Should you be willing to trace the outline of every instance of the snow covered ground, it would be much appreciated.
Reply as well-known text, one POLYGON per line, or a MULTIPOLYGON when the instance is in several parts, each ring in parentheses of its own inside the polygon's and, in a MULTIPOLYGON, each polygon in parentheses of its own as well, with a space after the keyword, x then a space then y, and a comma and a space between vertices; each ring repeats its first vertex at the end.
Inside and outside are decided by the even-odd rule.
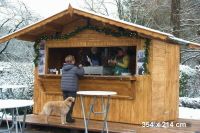
POLYGON ((196 109, 184 107, 179 107, 179 118, 189 119, 193 119, 200 120, 200 109, 196 109))
MULTIPOLYGON (((34 64, 32 63, 11 62, 0 62, 0 85, 7 85, 5 84, 12 85, 23 85, 28 86, 24 89, 26 90, 20 89, 14 89, 12 90, 16 98, 27 99, 32 99, 33 91, 34 72, 34 64)), ((3 93, 3 98, 5 98, 5 99, 10 97, 7 89, 2 89, 3 93)))

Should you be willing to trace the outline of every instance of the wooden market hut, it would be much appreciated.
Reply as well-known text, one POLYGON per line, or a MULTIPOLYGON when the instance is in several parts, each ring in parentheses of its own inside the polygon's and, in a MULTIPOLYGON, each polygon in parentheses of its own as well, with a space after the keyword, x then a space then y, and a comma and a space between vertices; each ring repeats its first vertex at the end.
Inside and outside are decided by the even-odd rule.
MULTIPOLYGON (((192 48, 199 48, 200 45, 192 42, 187 41, 177 38, 172 35, 138 25, 119 20, 114 19, 88 11, 73 7, 69 5, 68 9, 43 20, 21 29, 4 37, 0 38, 0 44, 14 38, 31 42, 35 42, 35 49, 38 57, 38 50, 42 50, 38 46, 43 42, 45 43, 44 48, 44 73, 39 75, 37 65, 35 68, 34 91, 34 103, 33 114, 39 114, 45 102, 52 100, 62 100, 62 94, 60 90, 60 83, 61 75, 57 74, 50 74, 48 70, 50 68, 60 68, 65 55, 68 53, 77 55, 77 51, 80 48, 96 47, 103 48, 127 47, 132 50, 131 65, 131 75, 125 76, 101 75, 86 75, 80 79, 80 90, 111 90, 115 91, 119 94, 112 98, 110 102, 109 121, 125 123, 140 124, 146 121, 161 121, 176 120, 178 117, 179 95, 179 74, 180 52, 181 46, 192 48), (137 74, 138 58, 137 53, 142 50, 145 52, 145 74, 141 75, 137 74)), ((80 107, 80 101, 78 96, 76 103, 73 116, 78 118, 82 118, 82 115, 80 107)), ((92 119, 100 120, 103 117, 97 116, 92 116, 92 119)), ((87 96, 85 102, 89 103, 91 98, 87 96)))

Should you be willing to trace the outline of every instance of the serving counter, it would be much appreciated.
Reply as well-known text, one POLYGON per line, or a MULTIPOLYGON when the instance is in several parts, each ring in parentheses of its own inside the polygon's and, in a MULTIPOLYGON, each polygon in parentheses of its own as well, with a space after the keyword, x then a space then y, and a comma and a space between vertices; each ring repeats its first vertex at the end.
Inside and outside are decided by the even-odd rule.
MULTIPOLYGON (((148 85, 149 79, 142 76, 114 76, 94 75, 85 75, 79 79, 79 90, 94 90, 109 91, 113 91, 118 92, 116 96, 111 97, 110 102, 110 109, 109 114, 108 121, 120 122, 129 123, 136 123, 140 124, 142 120, 144 120, 141 116, 145 115, 144 114, 141 108, 146 108, 146 102, 144 107, 144 101, 148 97, 144 96, 147 92, 142 90, 148 85)), ((34 113, 39 114, 44 104, 48 101, 63 100, 62 94, 60 86, 61 79, 61 75, 51 74, 39 75, 38 76, 36 72, 35 80, 34 101, 38 104, 34 106, 34 113)), ((79 118, 83 118, 81 111, 81 105, 80 98, 78 95, 77 97, 73 113, 73 117, 79 118)), ((90 96, 86 96, 84 101, 86 106, 86 110, 89 110, 89 104, 92 99, 90 96)), ((97 99, 95 111, 101 111, 101 107, 100 100, 102 99, 97 99)), ((92 114, 91 119, 102 120, 104 117, 97 115, 93 116, 92 114)))
MULTIPOLYGON (((134 95, 135 83, 136 78, 133 76, 112 76, 94 75, 86 75, 82 77, 81 77, 79 81, 79 86, 80 90, 94 90, 109 91, 113 91, 117 92, 118 95, 114 97, 119 98, 123 98, 134 99, 134 95)), ((51 74, 47 74, 45 75, 40 75, 38 79, 40 85, 42 90, 46 93, 61 93, 60 88, 61 79, 61 75, 51 74)))

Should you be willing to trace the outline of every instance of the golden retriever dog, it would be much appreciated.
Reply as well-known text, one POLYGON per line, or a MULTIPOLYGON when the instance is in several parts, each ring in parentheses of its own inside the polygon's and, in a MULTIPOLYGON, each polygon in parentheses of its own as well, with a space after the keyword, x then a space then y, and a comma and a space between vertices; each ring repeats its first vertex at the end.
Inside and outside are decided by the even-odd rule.
POLYGON ((74 103, 75 99, 76 98, 70 97, 69 97, 63 101, 50 101, 46 103, 45 104, 43 107, 43 109, 41 113, 43 115, 45 115, 45 120, 47 124, 48 122, 48 116, 49 116, 53 113, 60 114, 61 118, 61 122, 62 124, 66 124, 66 116, 68 112, 69 111, 72 104, 73 101, 74 103))

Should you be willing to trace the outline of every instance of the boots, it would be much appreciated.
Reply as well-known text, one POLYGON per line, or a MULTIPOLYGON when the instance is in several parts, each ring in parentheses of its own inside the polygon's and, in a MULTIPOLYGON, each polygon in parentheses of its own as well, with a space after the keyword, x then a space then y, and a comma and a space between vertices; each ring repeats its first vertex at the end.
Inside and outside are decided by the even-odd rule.
POLYGON ((72 115, 70 111, 69 111, 66 117, 66 122, 69 123, 74 123, 75 121, 76 120, 72 118, 72 115))
POLYGON ((68 123, 74 123, 75 121, 76 120, 72 118, 72 114, 74 105, 74 103, 72 103, 71 107, 68 113, 67 112, 66 121, 68 123))

